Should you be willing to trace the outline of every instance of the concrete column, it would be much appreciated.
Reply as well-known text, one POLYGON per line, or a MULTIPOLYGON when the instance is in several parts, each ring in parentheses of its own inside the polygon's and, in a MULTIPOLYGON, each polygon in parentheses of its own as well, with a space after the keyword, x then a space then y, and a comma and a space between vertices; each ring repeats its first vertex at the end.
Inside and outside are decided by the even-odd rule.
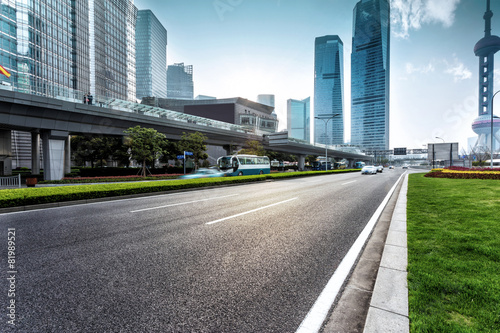
POLYGON ((305 161, 306 155, 299 155, 298 168, 298 170, 303 171, 305 168, 305 161))
POLYGON ((12 175, 12 137, 11 130, 0 130, 0 176, 7 176, 12 175))
POLYGON ((59 180, 64 177, 65 143, 70 133, 63 131, 50 130, 42 132, 44 174, 44 180, 59 180))
POLYGON ((71 148, 70 143, 71 137, 72 136, 68 135, 65 141, 65 154, 64 159, 65 157, 64 164, 64 174, 71 173, 71 148))
POLYGON ((40 173, 40 133, 38 132, 32 132, 31 135, 31 173, 35 175, 41 174, 40 173))

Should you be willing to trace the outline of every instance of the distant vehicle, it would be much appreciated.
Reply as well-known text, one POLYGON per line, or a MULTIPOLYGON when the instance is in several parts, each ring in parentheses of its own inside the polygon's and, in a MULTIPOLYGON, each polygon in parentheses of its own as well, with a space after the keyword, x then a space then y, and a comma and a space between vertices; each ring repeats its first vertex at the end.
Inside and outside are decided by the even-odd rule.
POLYGON ((391 165, 390 167, 389 165, 389 169, 394 169, 394 166, 391 165))
POLYGON ((228 176, 236 176, 266 174, 270 174, 270 162, 268 156, 244 155, 235 155, 231 156, 227 156, 219 157, 217 161, 217 165, 219 169, 223 173, 228 176))
MULTIPOLYGON (((320 162, 318 161, 316 161, 312 163, 312 170, 314 171, 318 171, 325 170, 325 163, 324 161, 320 162)), ((331 162, 328 162, 326 168, 326 170, 332 170, 334 169, 331 162)))
POLYGON ((342 162, 335 162, 334 164, 334 168, 337 169, 346 169, 346 162, 340 161, 342 162))
POLYGON ((204 178, 221 177, 225 176, 225 174, 216 169, 201 168, 196 171, 196 172, 189 174, 184 175, 179 177, 181 179, 189 179, 204 178))
POLYGON ((370 165, 368 166, 364 166, 361 170, 361 174, 377 174, 377 167, 370 165))
POLYGON ((404 165, 403 164, 402 169, 407 169, 410 167, 408 165, 404 165))
MULTIPOLYGON (((500 168, 500 159, 493 159, 493 168, 495 169, 500 168)), ((491 166, 491 160, 486 160, 484 163, 484 167, 486 167, 486 168, 491 166)))
POLYGON ((361 169, 365 166, 365 162, 357 161, 359 162, 355 162, 354 164, 354 168, 357 169, 361 169))
POLYGON ((378 172, 382 173, 384 169, 383 165, 379 165, 378 167, 377 165, 377 172, 378 172))

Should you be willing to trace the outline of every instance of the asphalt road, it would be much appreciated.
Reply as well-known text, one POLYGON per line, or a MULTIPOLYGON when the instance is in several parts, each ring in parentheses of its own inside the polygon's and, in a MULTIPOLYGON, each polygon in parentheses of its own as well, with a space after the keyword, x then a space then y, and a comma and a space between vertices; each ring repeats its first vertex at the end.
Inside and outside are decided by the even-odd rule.
POLYGON ((0 215, 1 258, 0 301, 0 332, 295 332, 340 262, 381 202, 402 173, 400 169, 386 170, 378 175, 339 174, 200 190, 173 194, 0 215), (15 231, 15 266, 8 268, 8 231, 15 231), (7 322, 12 311, 6 308, 15 299, 15 328, 7 322), (8 291, 14 286, 15 297, 8 291))

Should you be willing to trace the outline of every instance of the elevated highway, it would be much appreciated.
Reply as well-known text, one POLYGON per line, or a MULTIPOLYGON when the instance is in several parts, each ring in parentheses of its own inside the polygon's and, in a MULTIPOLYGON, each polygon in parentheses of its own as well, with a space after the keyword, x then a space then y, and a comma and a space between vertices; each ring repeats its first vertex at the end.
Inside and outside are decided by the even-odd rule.
MULTIPOLYGON (((21 92, 8 90, 0 90, 0 158, 3 163, 3 173, 8 175, 11 152, 10 131, 15 130, 30 132, 32 136, 32 173, 38 173, 40 169, 39 161, 40 141, 42 141, 45 180, 62 179, 65 172, 69 172, 70 162, 69 137, 76 134, 111 135, 122 136, 124 130, 137 125, 154 129, 166 135, 167 139, 179 140, 183 132, 200 132, 207 136, 206 144, 220 146, 231 144, 241 146, 250 139, 261 142, 266 149, 294 154, 300 157, 299 166, 304 164, 305 156, 310 154, 319 155, 325 152, 324 146, 316 146, 290 139, 285 132, 271 134, 250 129, 246 127, 140 104, 111 99, 98 105, 88 105, 83 103, 33 95, 21 92)), ((364 155, 328 150, 329 156, 351 160, 370 160, 364 155)))

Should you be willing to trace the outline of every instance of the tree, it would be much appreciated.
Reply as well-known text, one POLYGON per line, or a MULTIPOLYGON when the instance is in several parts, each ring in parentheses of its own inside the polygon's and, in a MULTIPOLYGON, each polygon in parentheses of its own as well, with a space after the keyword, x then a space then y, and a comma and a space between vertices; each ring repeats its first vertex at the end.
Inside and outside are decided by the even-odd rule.
POLYGON ((265 156, 266 152, 263 146, 259 141, 255 140, 250 140, 246 142, 247 149, 246 147, 238 152, 240 154, 247 154, 261 156, 265 156))
POLYGON ((178 143, 177 146, 180 152, 188 151, 193 153, 193 157, 195 161, 195 168, 200 166, 199 161, 204 160, 208 158, 208 154, 206 152, 207 148, 205 142, 208 138, 203 134, 199 132, 187 133, 183 132, 181 139, 178 143))
POLYGON ((95 136, 89 134, 81 136, 73 136, 71 140, 71 148, 76 164, 83 165, 87 162, 90 162, 92 167, 97 164, 103 167, 106 161, 116 150, 116 145, 120 142, 119 138, 107 136, 95 136))
POLYGON ((307 164, 308 162, 311 166, 315 161, 316 163, 316 161, 318 157, 318 155, 307 155, 306 159, 305 160, 307 164))
POLYGON ((141 128, 140 126, 136 126, 123 131, 129 137, 128 143, 132 159, 142 162, 142 176, 146 178, 146 168, 147 162, 153 162, 160 157, 163 153, 162 147, 166 144, 166 138, 164 134, 158 132, 154 129, 150 128, 141 128))

